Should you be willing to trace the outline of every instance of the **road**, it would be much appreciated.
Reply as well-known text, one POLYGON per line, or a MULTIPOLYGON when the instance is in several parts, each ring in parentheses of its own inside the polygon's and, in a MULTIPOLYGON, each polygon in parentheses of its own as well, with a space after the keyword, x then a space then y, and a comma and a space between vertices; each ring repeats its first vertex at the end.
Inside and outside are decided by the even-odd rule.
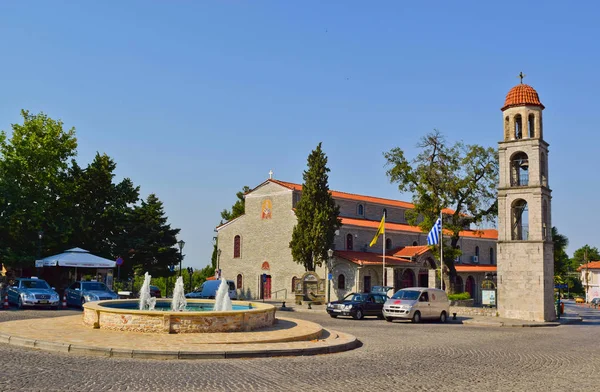
MULTIPOLYGON (((1 391, 206 391, 335 391, 372 390, 427 391, 543 391, 556 390, 585 391, 596 390, 600 382, 600 311, 591 309, 583 313, 585 320, 581 324, 539 328, 503 328, 431 323, 414 325, 409 322, 390 323, 372 318, 359 321, 350 319, 332 319, 321 313, 286 313, 284 315, 318 322, 326 327, 354 334, 363 342, 363 347, 343 353, 315 356, 231 360, 159 361, 87 357, 39 351, 0 344, 1 369, 0 384, 1 391)), ((80 311, 11 310, 0 312, 0 322, 14 319, 51 317, 55 315, 76 314, 80 311)))

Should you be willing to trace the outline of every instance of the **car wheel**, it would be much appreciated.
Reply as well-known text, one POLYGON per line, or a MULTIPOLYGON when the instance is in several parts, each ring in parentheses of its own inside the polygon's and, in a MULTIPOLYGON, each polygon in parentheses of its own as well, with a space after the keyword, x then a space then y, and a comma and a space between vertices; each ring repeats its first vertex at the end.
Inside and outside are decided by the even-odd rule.
POLYGON ((441 323, 445 323, 447 320, 447 315, 445 311, 443 311, 440 316, 440 321, 441 323))
POLYGON ((385 317, 385 320, 388 322, 392 322, 393 320, 393 318, 391 317, 385 317))
POLYGON ((82 297, 81 300, 80 305, 83 309, 83 305, 84 305, 86 301, 85 298, 82 297))
POLYGON ((353 318, 359 320, 363 318, 364 316, 364 315, 361 309, 359 309, 355 312, 355 316, 354 314, 353 318))
POLYGON ((416 311, 413 316, 412 321, 414 323, 420 323, 421 321, 421 315, 419 311, 416 311))
POLYGON ((17 302, 17 309, 21 309, 23 308, 23 304, 21 296, 19 294, 17 302))
POLYGON ((337 315, 335 314, 330 314, 330 317, 333 318, 337 318, 337 315))

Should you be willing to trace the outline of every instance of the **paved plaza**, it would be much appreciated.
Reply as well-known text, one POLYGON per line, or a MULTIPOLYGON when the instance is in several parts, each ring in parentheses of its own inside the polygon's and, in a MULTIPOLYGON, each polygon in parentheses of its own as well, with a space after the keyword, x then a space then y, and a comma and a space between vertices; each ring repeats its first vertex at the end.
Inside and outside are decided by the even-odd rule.
MULTIPOLYGON (((584 391, 594 390, 600 383, 600 311, 567 304, 567 310, 576 309, 584 319, 581 323, 542 328, 520 328, 485 326, 451 323, 444 325, 436 323, 414 324, 407 322, 390 323, 372 318, 359 321, 348 319, 333 319, 319 312, 292 312, 279 315, 318 323, 325 327, 354 335, 363 343, 362 347, 341 353, 311 356, 244 359, 190 360, 166 361, 91 357, 42 351, 0 344, 0 356, 3 360, 0 390, 53 391, 142 391, 159 390, 188 391, 343 391, 360 390, 473 391, 538 391, 561 390, 584 391)), ((11 310, 0 312, 0 321, 53 317, 57 315, 78 315, 80 311, 11 310)))

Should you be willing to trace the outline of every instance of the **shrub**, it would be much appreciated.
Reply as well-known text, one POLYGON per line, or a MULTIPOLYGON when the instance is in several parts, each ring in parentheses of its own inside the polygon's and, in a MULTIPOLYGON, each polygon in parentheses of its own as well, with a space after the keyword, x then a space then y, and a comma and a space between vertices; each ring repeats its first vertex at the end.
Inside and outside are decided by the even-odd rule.
POLYGON ((462 292, 464 293, 460 293, 452 294, 448 295, 448 298, 450 301, 467 300, 472 298, 468 292, 462 292))

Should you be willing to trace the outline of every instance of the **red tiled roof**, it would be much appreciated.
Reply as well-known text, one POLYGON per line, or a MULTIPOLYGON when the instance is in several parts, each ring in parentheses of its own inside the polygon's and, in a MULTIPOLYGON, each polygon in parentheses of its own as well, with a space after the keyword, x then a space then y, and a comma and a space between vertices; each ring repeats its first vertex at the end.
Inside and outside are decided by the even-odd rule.
POLYGON ((430 250, 429 246, 422 245, 424 246, 408 246, 401 248, 397 249, 396 251, 390 252, 393 256, 398 257, 415 257, 425 253, 430 250))
POLYGON ((501 110, 503 111, 508 108, 517 106, 528 105, 538 106, 544 109, 544 105, 540 101, 537 91, 532 87, 526 84, 519 84, 511 89, 506 96, 504 105, 501 110))
MULTIPOLYGON (((369 252, 347 251, 335 251, 334 255, 360 265, 382 265, 383 261, 383 255, 381 254, 369 252)), ((404 265, 412 262, 406 259, 398 257, 390 256, 386 255, 385 259, 386 265, 404 265)))
POLYGON ((579 267, 577 270, 580 271, 584 269, 600 269, 600 261, 592 261, 579 267))
MULTIPOLYGON (((362 195, 354 194, 344 192, 329 190, 334 198, 360 201, 380 204, 390 206, 414 209, 414 204, 407 202, 396 200, 362 195)), ((273 179, 269 179, 268 181, 273 182, 293 190, 302 191, 302 185, 298 184, 281 181, 273 179)), ((444 209, 443 212, 447 214, 452 214, 455 212, 450 209, 444 209)))
MULTIPOLYGON (((498 233, 496 229, 485 229, 483 230, 467 230, 459 232, 461 237, 465 237, 489 239, 498 239, 498 233)), ((370 228, 378 228, 380 221, 374 221, 362 219, 340 217, 342 224, 347 225, 370 228)), ((412 226, 407 224, 403 224, 386 222, 384 227, 389 230, 400 231, 405 231, 424 234, 418 226, 412 226)), ((444 230, 444 233, 449 235, 451 233, 444 230)))
POLYGON ((497 270, 497 266, 495 265, 455 265, 455 268, 457 272, 496 272, 497 270))

